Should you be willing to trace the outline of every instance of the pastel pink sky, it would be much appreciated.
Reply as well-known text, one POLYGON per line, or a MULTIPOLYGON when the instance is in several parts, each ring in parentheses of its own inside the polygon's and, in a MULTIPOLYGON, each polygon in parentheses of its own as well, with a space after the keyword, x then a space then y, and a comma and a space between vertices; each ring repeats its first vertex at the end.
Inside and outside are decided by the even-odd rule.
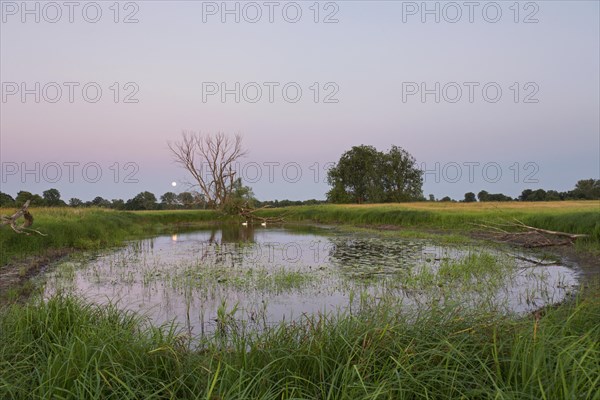
MULTIPOLYGON (((421 21, 419 15, 409 15, 404 23, 402 2, 337 2, 336 24, 314 23, 310 3, 300 3, 304 14, 298 23, 287 23, 276 12, 274 22, 221 21, 219 15, 209 15, 203 23, 203 9, 207 2, 137 2, 136 24, 113 23, 112 2, 100 2, 104 15, 98 23, 88 23, 76 12, 73 24, 64 19, 56 23, 25 21, 3 2, 0 32, 0 76, 3 86, 0 116, 0 157, 3 165, 2 190, 14 196, 20 189, 38 193, 54 186, 60 190, 63 198, 129 198, 146 189, 158 195, 172 190, 171 181, 183 181, 187 175, 173 163, 166 142, 179 139, 182 131, 242 133, 250 155, 242 162, 263 164, 263 179, 250 183, 259 199, 295 199, 324 198, 327 189, 322 168, 327 162, 334 161, 353 145, 368 144, 385 151, 392 144, 405 148, 428 169, 453 163, 498 163, 503 175, 496 183, 484 178, 479 166, 472 182, 465 175, 455 183, 428 174, 423 193, 460 199, 466 191, 502 192, 516 197, 525 188, 570 190, 578 179, 600 178, 599 3, 588 1, 537 2, 536 24, 515 23, 508 3, 502 3, 503 18, 497 23, 488 23, 477 12, 473 24, 463 19, 457 23, 421 21), (417 95, 402 102, 403 82, 442 82, 495 82, 504 90, 500 102, 490 104, 478 96, 473 103, 466 101, 436 103, 430 95, 424 104, 417 95), (202 89, 205 82, 247 83, 252 82, 297 82, 304 94, 298 103, 287 103, 278 91, 274 102, 235 103, 230 95, 223 104, 216 95, 203 102, 202 89), (36 103, 30 94, 23 103, 19 95, 5 96, 10 82, 27 84, 55 82, 96 82, 104 92, 98 103, 87 103, 76 89, 74 103, 66 101, 36 103), (72 183, 65 176, 57 182, 35 181, 35 175, 7 174, 7 168, 51 164, 98 162, 104 175, 97 183, 89 183, 78 174, 72 183), (510 86, 534 82, 539 88, 537 104, 514 103, 510 86), (295 183, 276 166, 274 181, 270 183, 265 162, 296 163, 302 168, 302 178, 295 183), (339 87, 336 104, 314 103, 310 87, 317 81, 323 97, 325 84, 332 81, 339 87), (127 81, 138 85, 137 104, 122 103, 127 81), (124 164, 130 162, 140 167, 135 176, 139 183, 123 183, 124 164), (536 164, 535 184, 523 179, 532 170, 523 166, 536 164), (120 82, 120 101, 115 104, 110 86, 120 82), (115 184, 113 164, 119 162, 120 174, 115 184), (315 162, 321 174, 315 177, 315 162)), ((529 13, 521 9, 520 20, 529 13)), ((528 93, 521 87, 520 99, 528 93)))

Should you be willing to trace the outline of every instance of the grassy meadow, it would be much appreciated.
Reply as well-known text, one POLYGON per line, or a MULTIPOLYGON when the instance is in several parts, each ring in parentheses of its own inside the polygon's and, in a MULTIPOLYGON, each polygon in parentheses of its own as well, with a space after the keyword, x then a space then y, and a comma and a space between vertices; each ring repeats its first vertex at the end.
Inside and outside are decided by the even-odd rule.
MULTIPOLYGON (((535 227, 572 233, 584 233, 592 235, 596 240, 600 240, 600 201, 564 201, 562 202, 518 202, 454 203, 426 202, 391 204, 359 205, 329 205, 292 207, 286 208, 286 219, 290 221, 308 221, 320 223, 335 223, 361 225, 393 225, 410 228, 465 230, 479 229, 471 223, 499 222, 504 220, 511 222, 513 217, 535 227)), ((263 212, 263 215, 276 215, 281 212, 278 208, 263 212)))
MULTIPOLYGON (((143 316, 119 310, 116 305, 96 306, 62 293, 44 301, 35 295, 27 301, 0 305, 0 398, 7 399, 432 399, 600 399, 600 293, 598 282, 588 282, 573 299, 518 318, 477 310, 465 310, 461 304, 446 303, 418 313, 400 309, 395 297, 360 298, 360 307, 330 315, 306 315, 297 323, 283 323, 260 332, 244 331, 224 311, 219 330, 194 344, 186 332, 174 325, 152 326, 143 316)), ((262 210, 263 217, 286 213, 286 220, 292 223, 340 224, 347 227, 400 227, 403 231, 388 233, 401 235, 404 230, 425 235, 448 233, 464 238, 479 228, 472 224, 500 222, 514 218, 539 228, 591 235, 579 245, 581 251, 596 255, 600 246, 600 202, 596 201, 536 203, 418 203, 379 205, 321 205, 262 210)), ((130 212, 95 209, 32 208, 34 227, 49 236, 19 236, 6 227, 0 229, 1 267, 5 269, 25 258, 61 249, 71 251, 99 249, 123 244, 126 240, 231 220, 211 211, 158 211, 130 212)), ((460 270, 448 264, 443 277, 460 280, 463 274, 480 273, 494 263, 482 256, 460 270)), ((14 210, 1 210, 4 216, 14 210)))

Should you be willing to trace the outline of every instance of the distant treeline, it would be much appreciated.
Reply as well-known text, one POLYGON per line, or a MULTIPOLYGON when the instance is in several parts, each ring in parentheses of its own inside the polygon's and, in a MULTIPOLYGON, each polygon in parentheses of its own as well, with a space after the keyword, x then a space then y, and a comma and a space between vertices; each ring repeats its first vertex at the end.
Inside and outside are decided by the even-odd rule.
MULTIPOLYGON (((554 190, 535 189, 537 190, 527 189, 522 191, 521 195, 515 198, 499 193, 489 193, 483 189, 476 195, 472 192, 466 192, 461 202, 474 202, 478 200, 482 202, 522 201, 550 201, 573 200, 596 200, 600 199, 600 180, 592 179, 579 180, 573 190, 562 192, 554 190)), ((438 201, 446 202, 456 201, 447 196, 438 201)), ((430 201, 435 201, 434 195, 430 195, 430 201)))
MULTIPOLYGON (((145 191, 128 200, 116 199, 109 200, 99 196, 90 201, 86 201, 76 198, 71 198, 66 202, 62 200, 60 192, 53 188, 43 192, 41 196, 27 191, 20 191, 15 198, 6 193, 0 192, 0 207, 21 207, 27 200, 31 200, 31 205, 41 207, 98 207, 122 210, 173 210, 180 209, 185 210, 209 208, 207 203, 200 194, 189 192, 183 192, 178 194, 171 192, 163 193, 159 201, 153 193, 145 191)), ((254 206, 259 207, 267 206, 272 207, 280 207, 323 204, 327 201, 312 199, 304 201, 280 200, 259 201, 254 199, 254 206)))
MULTIPOLYGON (((56 189, 50 189, 43 192, 41 196, 25 191, 20 191, 15 198, 0 191, 0 207, 18 207, 31 199, 31 206, 62 207, 99 207, 123 210, 146 210, 207 209, 208 205, 202 196, 196 193, 184 192, 178 194, 171 192, 163 193, 159 201, 153 193, 145 191, 128 200, 116 199, 109 200, 98 196, 90 201, 83 201, 77 198, 72 198, 67 202, 61 199, 60 192, 56 189)), ((540 189, 535 190, 529 189, 524 190, 516 199, 501 193, 489 193, 483 190, 476 194, 472 192, 465 193, 464 198, 460 202, 520 201, 550 201, 573 200, 600 200, 600 180, 593 179, 579 180, 574 189, 566 192, 540 189)), ((327 204, 326 200, 311 199, 303 201, 283 200, 253 201, 254 207, 262 207, 267 206, 275 208, 293 206, 327 204)), ((451 202, 456 201, 448 196, 438 200, 430 194, 429 201, 451 202)))

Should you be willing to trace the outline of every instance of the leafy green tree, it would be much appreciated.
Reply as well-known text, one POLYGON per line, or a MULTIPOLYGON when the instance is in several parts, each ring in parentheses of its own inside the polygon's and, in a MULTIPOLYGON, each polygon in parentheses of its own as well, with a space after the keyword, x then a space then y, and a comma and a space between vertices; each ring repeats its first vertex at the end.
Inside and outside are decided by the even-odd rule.
POLYGON ((27 191, 19 191, 16 198, 15 199, 15 206, 20 207, 28 200, 31 200, 30 205, 35 206, 43 206, 44 204, 43 198, 37 194, 33 194, 27 191))
POLYGON ((501 193, 491 194, 484 190, 483 190, 478 193, 477 198, 478 198, 480 202, 493 201, 497 202, 508 201, 512 201, 513 199, 509 196, 507 196, 501 193))
POLYGON ((240 200, 246 203, 250 206, 254 207, 256 202, 252 188, 248 186, 244 186, 242 182, 241 177, 235 180, 231 196, 235 200, 240 200))
POLYGON ((487 191, 483 190, 481 190, 477 195, 477 197, 480 202, 489 201, 488 198, 489 198, 489 194, 487 191))
POLYGON ((302 202, 305 205, 318 205, 323 203, 323 201, 321 200, 314 199, 310 199, 302 202))
POLYGON ((16 196, 15 201, 17 207, 21 207, 27 200, 31 200, 33 196, 34 195, 30 192, 26 191, 19 191, 16 196))
POLYGON ((0 207, 14 207, 15 205, 15 200, 9 195, 5 193, 1 192, 0 193, 0 207))
POLYGON ((56 189, 52 188, 43 192, 42 194, 44 202, 44 205, 51 207, 62 206, 66 206, 65 202, 61 200, 61 196, 59 191, 56 189))
POLYGON ((418 200, 422 200, 423 196, 422 191, 422 171, 416 167, 416 160, 408 152, 401 148, 393 145, 387 154, 383 154, 380 173, 380 177, 383 181, 384 201, 389 202, 402 202, 418 200))
POLYGON ((547 193, 545 190, 541 189, 534 190, 530 189, 525 189, 521 194, 518 199, 521 201, 546 201, 547 199, 547 193))
POLYGON ((255 207, 257 202, 254 196, 254 194, 251 188, 243 185, 242 180, 239 178, 234 181, 232 192, 224 205, 223 210, 226 214, 236 215, 242 207, 255 207))
POLYGON ((96 196, 91 202, 91 206, 99 207, 108 208, 111 206, 111 202, 109 200, 105 199, 100 196, 96 196))
POLYGON ((180 204, 178 200, 177 194, 172 192, 166 192, 160 197, 161 201, 161 204, 164 209, 174 209, 178 208, 180 204))
POLYGON ((190 209, 195 208, 196 204, 195 204, 197 199, 192 193, 188 192, 182 192, 177 195, 177 200, 179 204, 181 204, 182 207, 186 209, 190 209))
POLYGON ((582 199, 589 200, 600 199, 600 180, 592 179, 588 179, 584 180, 579 180, 576 185, 574 190, 572 192, 572 196, 576 199, 582 199))
POLYGON ((547 192, 543 189, 538 189, 534 191, 533 191, 529 197, 528 200, 533 201, 546 201, 547 192))
POLYGON ((145 191, 140 193, 133 198, 127 201, 124 207, 129 210, 153 210, 157 209, 157 200, 154 194, 147 191, 145 191))
POLYGON ((441 200, 440 198, 440 202, 450 202, 454 201, 448 196, 443 197, 441 200))
POLYGON ((477 201, 476 196, 473 192, 466 192, 464 196, 464 202, 475 202, 477 201))
POLYGON ((498 194, 489 194, 488 197, 488 201, 494 201, 499 202, 510 201, 514 200, 509 196, 505 195, 501 193, 496 193, 498 194))
POLYGON ((81 200, 77 198, 71 198, 69 201, 69 206, 74 207, 80 207, 84 206, 84 202, 81 200))
POLYGON ((340 179, 336 177, 335 184, 333 180, 327 181, 334 186, 328 191, 326 195, 327 197, 327 201, 333 203, 341 203, 343 204, 356 202, 354 197, 352 193, 346 190, 340 179))
POLYGON ((125 201, 121 199, 112 199, 110 206, 110 208, 118 210, 124 210, 125 208, 125 201))
POLYGON ((559 192, 555 190, 548 190, 546 193, 546 201, 556 201, 563 200, 563 198, 559 192))
POLYGON ((530 201, 530 196, 532 195, 533 191, 532 189, 524 189, 519 197, 520 202, 521 201, 530 201))
POLYGON ((422 190, 422 173, 416 166, 415 160, 408 152, 396 146, 392 146, 388 153, 379 152, 372 146, 361 145, 353 147, 342 155, 337 164, 328 171, 328 183, 333 187, 327 194, 328 201, 335 203, 370 203, 410 201, 423 199, 422 190))
POLYGON ((328 183, 334 187, 327 195, 329 200, 334 203, 344 203, 353 202, 357 203, 372 202, 378 202, 383 200, 383 184, 380 171, 381 153, 371 146, 362 145, 351 147, 353 148, 343 154, 337 164, 328 171, 328 183))

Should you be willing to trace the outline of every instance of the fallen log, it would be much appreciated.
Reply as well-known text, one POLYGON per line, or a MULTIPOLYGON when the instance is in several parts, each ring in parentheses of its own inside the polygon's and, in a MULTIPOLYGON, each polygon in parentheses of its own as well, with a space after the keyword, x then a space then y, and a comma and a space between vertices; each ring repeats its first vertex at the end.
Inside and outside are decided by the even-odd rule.
POLYGON ((574 241, 577 239, 581 238, 590 237, 586 234, 571 234, 569 233, 550 230, 543 229, 530 226, 527 225, 515 218, 513 219, 518 223, 514 226, 518 226, 528 230, 550 235, 558 236, 562 237, 566 237, 574 241))
POLYGON ((573 244, 577 239, 589 237, 587 234, 575 234, 564 232, 549 230, 530 226, 515 218, 512 220, 516 222, 494 223, 482 224, 472 223, 472 225, 484 228, 490 232, 496 240, 503 242, 508 242, 526 247, 533 248, 568 245, 573 244), (519 229, 517 231, 513 230, 507 230, 507 228, 519 229))
POLYGON ((284 213, 275 217, 262 217, 255 214, 257 212, 271 207, 270 205, 266 205, 262 207, 256 208, 251 207, 246 204, 239 207, 238 214, 242 217, 247 221, 258 221, 262 223, 281 223, 285 221, 284 217, 288 213, 284 213))
POLYGON ((33 224, 34 219, 28 208, 30 204, 30 200, 27 200, 23 206, 16 212, 10 216, 1 216, 0 225, 8 225, 17 233, 21 234, 30 235, 30 232, 36 233, 42 236, 48 236, 34 229, 29 229, 33 224), (21 225, 17 225, 17 220, 22 217, 24 221, 21 225))

